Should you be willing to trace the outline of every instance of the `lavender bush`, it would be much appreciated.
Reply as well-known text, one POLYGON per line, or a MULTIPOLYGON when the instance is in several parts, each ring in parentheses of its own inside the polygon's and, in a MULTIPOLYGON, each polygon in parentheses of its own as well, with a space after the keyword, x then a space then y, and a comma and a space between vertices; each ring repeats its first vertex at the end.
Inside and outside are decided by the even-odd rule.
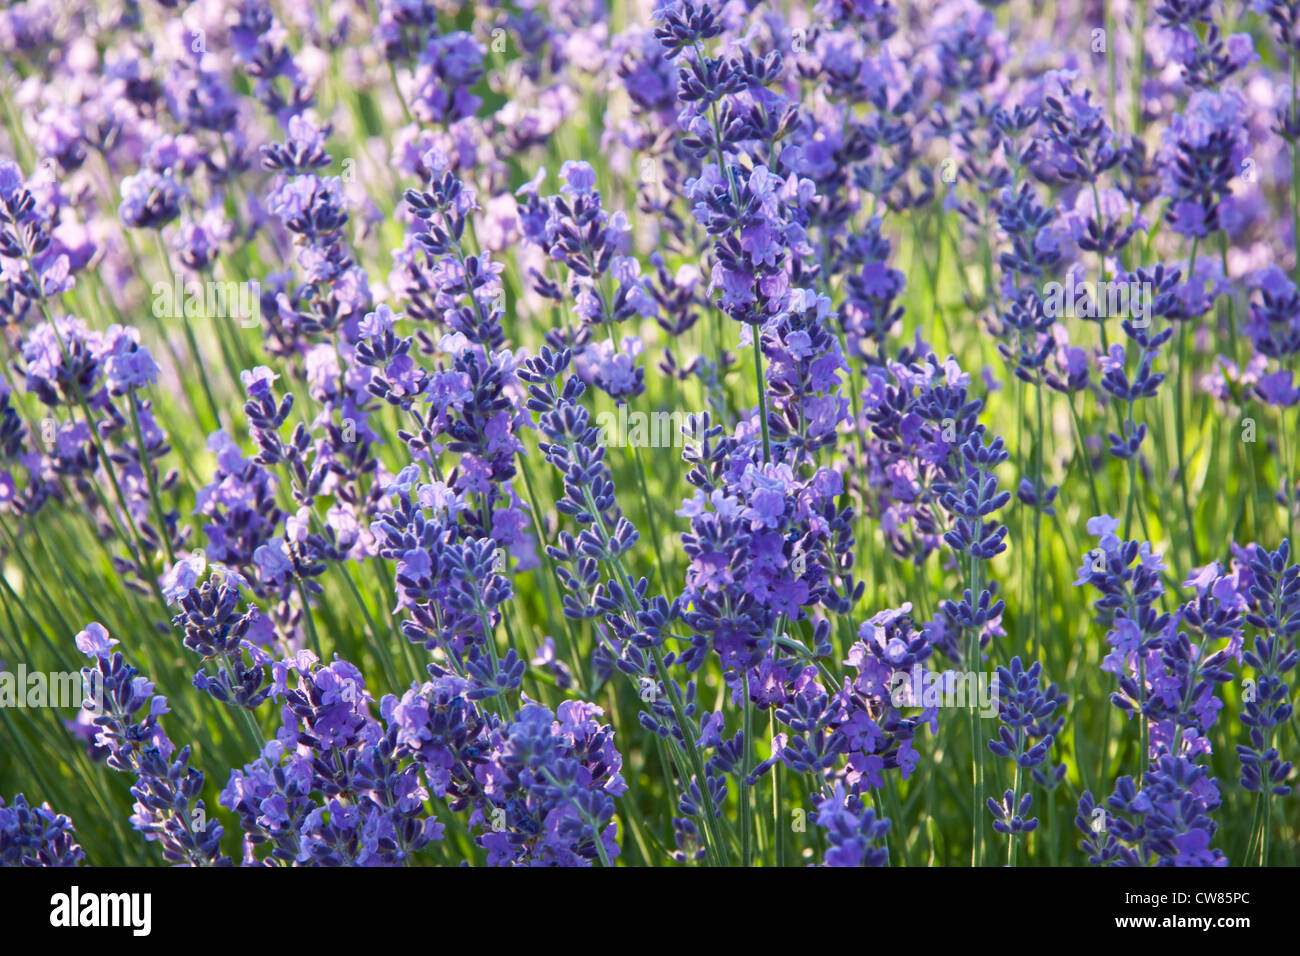
POLYGON ((1298 864, 1295 685, 1300 606, 1297 356, 1300 349, 1300 4, 1286 0, 1124 0, 1099 4, 1013 0, 883 0, 288 3, 268 0, 24 0, 0 10, 0 862, 6 865, 1205 866, 1298 864))

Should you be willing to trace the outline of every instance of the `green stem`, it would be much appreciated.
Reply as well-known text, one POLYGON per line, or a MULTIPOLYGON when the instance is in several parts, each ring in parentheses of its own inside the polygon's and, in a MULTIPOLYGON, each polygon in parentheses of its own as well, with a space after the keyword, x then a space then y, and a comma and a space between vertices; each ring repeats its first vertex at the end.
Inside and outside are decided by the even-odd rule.
MULTIPOLYGON (((1175 421, 1178 474, 1184 513, 1193 566, 1200 565, 1199 550, 1195 529, 1193 524, 1187 473, 1188 465, 1185 447, 1184 402, 1187 386, 1187 348, 1190 320, 1181 323, 1178 340, 1178 375, 1175 399, 1175 421)), ((1187 282, 1194 283, 1194 272, 1198 249, 1199 239, 1193 239, 1188 268, 1187 282)))
POLYGON ((771 447, 767 411, 765 383, 761 342, 761 327, 755 326, 752 331, 752 336, 755 361, 755 379, 758 396, 758 410, 761 427, 764 456, 764 462, 772 462, 771 447))
POLYGON ((743 867, 749 867, 752 863, 753 841, 752 835, 753 823, 752 788, 748 783, 748 776, 753 767, 753 738, 752 703, 747 669, 739 675, 743 683, 743 714, 742 718, 744 749, 740 775, 741 847, 741 862, 743 867))
POLYGON ((139 464, 146 478, 151 503, 158 526, 157 533, 166 553, 170 565, 174 565, 176 560, 170 536, 167 531, 166 523, 157 482, 157 474, 145 445, 139 414, 139 401, 133 390, 127 397, 131 413, 133 428, 136 439, 139 464))
MULTIPOLYGON (((774 853, 774 865, 779 868, 785 866, 784 851, 784 822, 782 818, 782 796, 781 777, 782 765, 778 762, 771 768, 772 780, 773 847, 774 853)), ((777 731, 775 708, 769 712, 769 725, 771 737, 775 739, 777 731)))
MULTIPOLYGON (((972 754, 972 790, 971 807, 972 843, 971 866, 983 865, 982 815, 981 800, 984 789, 982 749, 978 722, 981 717, 973 700, 968 708, 972 754)), ((967 669, 974 672, 980 659, 980 637, 978 629, 972 627, 968 640, 967 669)), ((971 602, 978 602, 979 588, 979 559, 971 556, 970 582, 971 602)))

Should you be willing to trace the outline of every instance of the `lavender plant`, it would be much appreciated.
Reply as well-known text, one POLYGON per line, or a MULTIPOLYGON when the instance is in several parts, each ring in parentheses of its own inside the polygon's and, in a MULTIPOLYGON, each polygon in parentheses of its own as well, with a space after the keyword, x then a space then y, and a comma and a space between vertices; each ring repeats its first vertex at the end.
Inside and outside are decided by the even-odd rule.
POLYGON ((0 857, 3 865, 514 866, 1276 865, 1300 863, 1294 776, 1300 577, 1295 561, 1300 283, 1300 16, 1293 2, 1054 3, 609 0, 572 4, 413 2, 317 5, 268 0, 112 4, 32 1, 0 10, 0 857), (75 678, 61 696, 18 685, 20 672, 75 678))

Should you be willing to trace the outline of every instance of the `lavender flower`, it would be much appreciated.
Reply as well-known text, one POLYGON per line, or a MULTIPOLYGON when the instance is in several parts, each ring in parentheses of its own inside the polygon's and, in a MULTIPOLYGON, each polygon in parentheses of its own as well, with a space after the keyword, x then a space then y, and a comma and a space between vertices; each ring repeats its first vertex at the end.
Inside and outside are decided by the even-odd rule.
POLYGON ((847 794, 842 785, 837 783, 833 791, 818 804, 813 821, 827 830, 827 839, 830 846, 826 853, 824 866, 832 867, 885 866, 888 862, 888 849, 881 846, 890 828, 890 820, 884 819, 878 820, 874 811, 863 805, 861 798, 847 794))
POLYGON ((76 835, 72 822, 67 816, 53 812, 48 803, 37 806, 31 806, 20 792, 7 805, 0 797, 0 865, 11 866, 71 867, 80 865, 84 860, 84 853, 76 841, 76 835))
POLYGON ((107 762, 112 769, 135 776, 131 791, 136 800, 131 824, 151 841, 159 841, 166 861, 175 864, 223 866, 231 862, 219 852, 223 828, 215 819, 208 819, 199 795, 205 775, 190 765, 191 749, 188 745, 177 749, 161 728, 158 718, 170 711, 165 697, 152 694, 154 684, 125 662, 122 654, 111 650, 117 643, 99 623, 92 623, 75 637, 78 649, 95 662, 82 670, 84 685, 99 690, 99 694, 86 694, 83 709, 91 712, 97 729, 95 745, 108 751, 107 762), (103 710, 96 709, 99 696, 103 702, 103 710))
POLYGON ((1016 834, 1034 832, 1039 820, 1028 815, 1033 795, 1017 793, 1023 770, 1035 770, 1047 760, 1056 737, 1064 724, 1064 717, 1052 717, 1064 705, 1067 697, 1057 693, 1056 684, 1049 684, 1045 689, 1040 687, 1041 666, 1037 661, 1026 670, 1019 657, 1013 657, 1009 668, 1000 666, 997 671, 997 699, 1001 724, 997 739, 988 742, 989 750, 997 756, 1011 759, 1015 766, 1016 786, 1006 792, 1000 803, 990 798, 986 804, 994 818, 993 826, 997 832, 1011 835, 1013 844, 1016 834))
POLYGON ((1287 782, 1292 766, 1291 761, 1284 761, 1272 743, 1276 729, 1287 722, 1291 715, 1290 690, 1282 676, 1295 668, 1300 659, 1295 646, 1295 634, 1300 631, 1300 567, 1290 563, 1290 542, 1285 539, 1274 553, 1255 547, 1250 566, 1251 585, 1246 621, 1259 630, 1252 648, 1242 654, 1243 662, 1255 670, 1258 680, 1252 694, 1246 695, 1240 719, 1248 729, 1250 746, 1238 745, 1237 750, 1242 769, 1241 784, 1244 789, 1254 792, 1268 791, 1276 796, 1287 796, 1292 789, 1287 782))

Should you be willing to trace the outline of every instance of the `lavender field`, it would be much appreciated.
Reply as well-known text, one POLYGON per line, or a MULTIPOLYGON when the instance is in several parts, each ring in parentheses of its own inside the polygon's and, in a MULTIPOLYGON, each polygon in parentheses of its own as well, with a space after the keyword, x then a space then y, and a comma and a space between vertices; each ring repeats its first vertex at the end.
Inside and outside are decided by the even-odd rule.
POLYGON ((781 0, 516 0, 25 0, 0 12, 0 864, 19 866, 1293 866, 1300 863, 1295 775, 1300 562, 1292 553, 1300 507, 1300 91, 1300 0, 781 0))

